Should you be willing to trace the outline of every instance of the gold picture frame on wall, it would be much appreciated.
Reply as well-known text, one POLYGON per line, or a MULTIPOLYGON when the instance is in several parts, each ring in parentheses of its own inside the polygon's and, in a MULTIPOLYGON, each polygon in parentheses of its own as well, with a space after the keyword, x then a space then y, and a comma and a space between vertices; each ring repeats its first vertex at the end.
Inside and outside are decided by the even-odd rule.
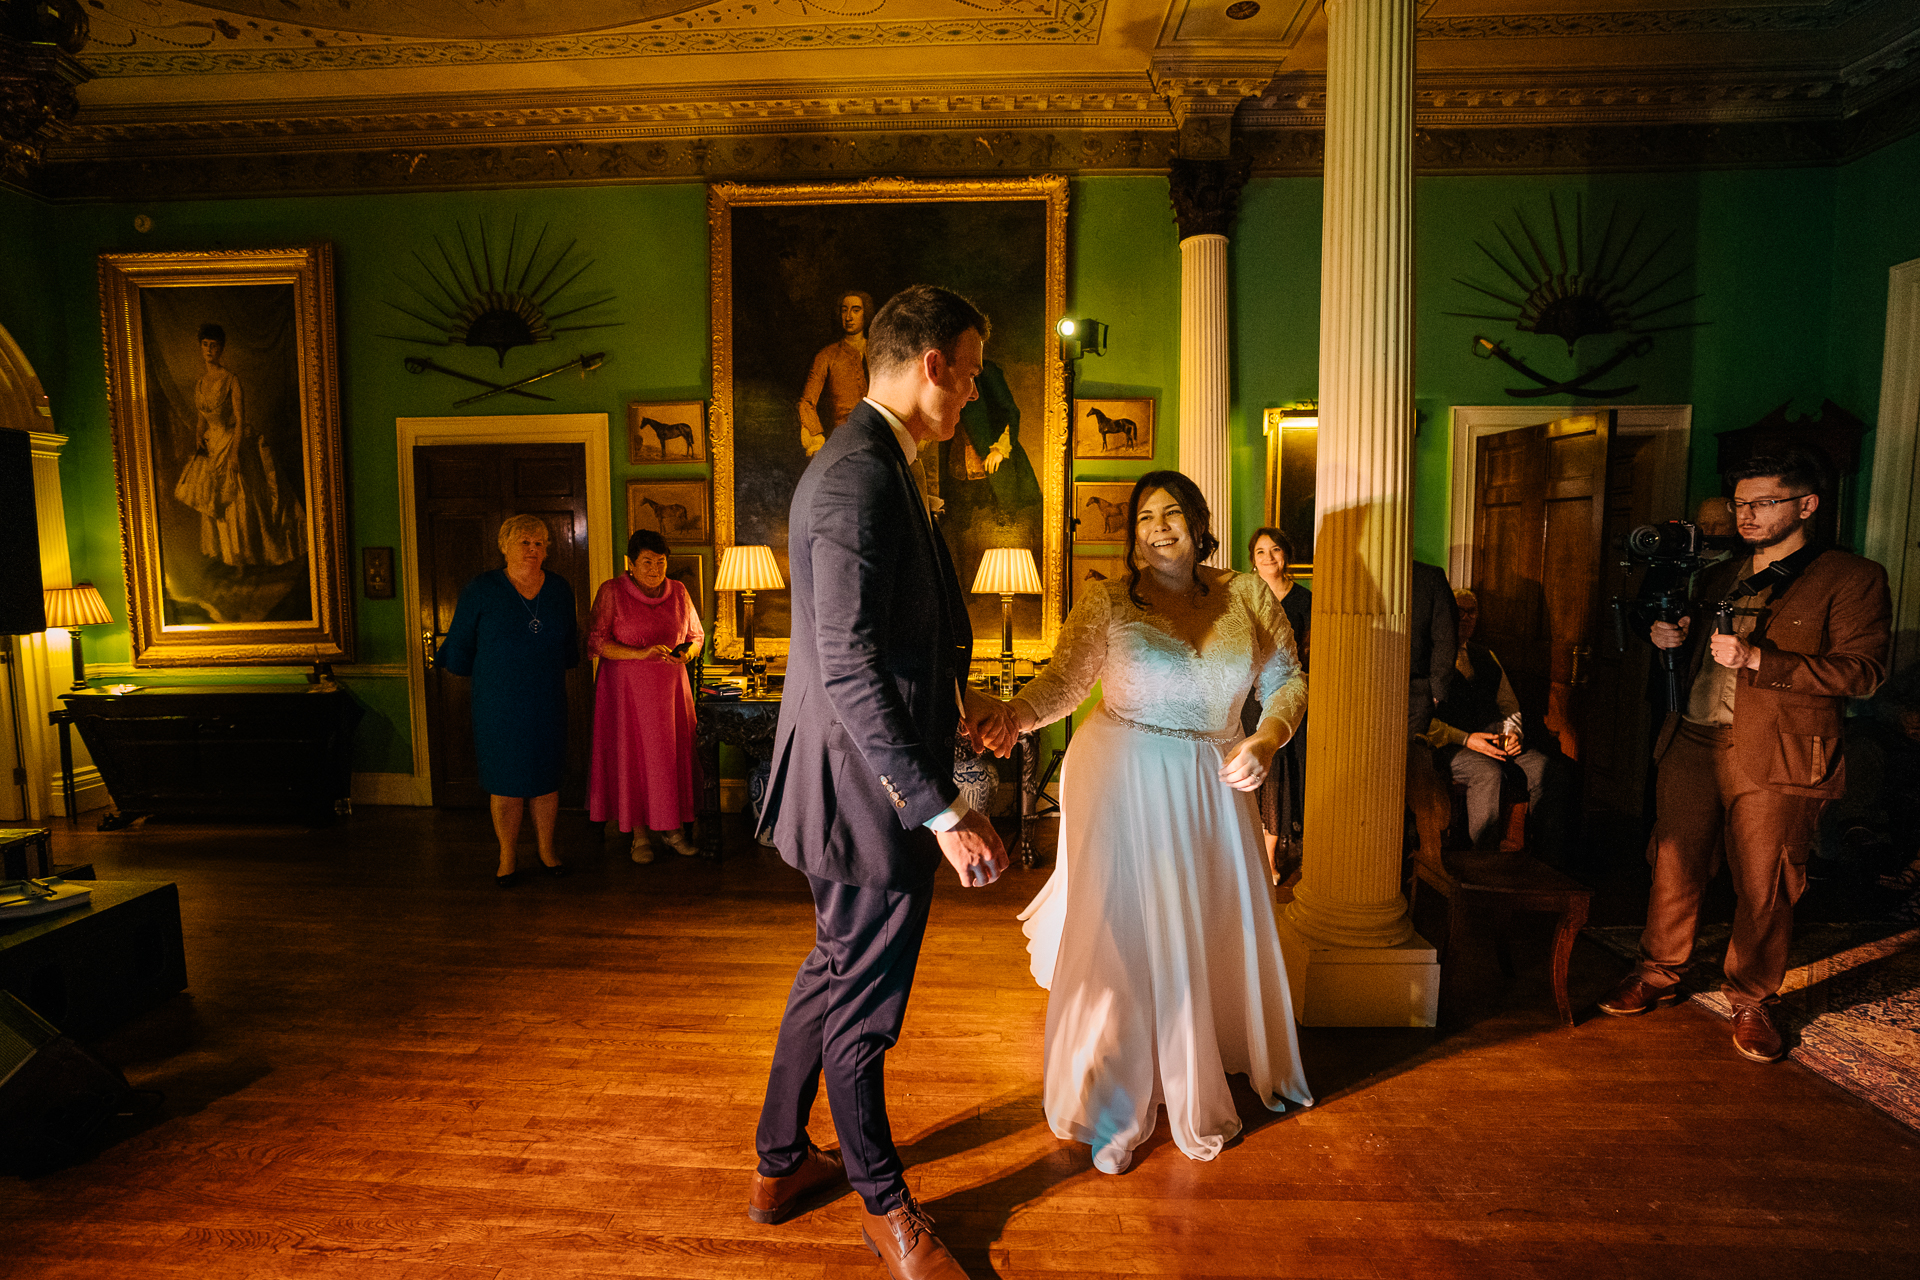
POLYGON ((331 245, 322 243, 292 248, 100 255, 99 272, 132 658, 139 667, 330 663, 352 661, 354 645, 345 527, 331 245))
MULTIPOLYGON (((1065 574, 1064 495, 1068 429, 1059 346, 1053 327, 1064 311, 1067 183, 1058 177, 923 182, 895 179, 807 185, 712 184, 709 198, 713 389, 709 418, 714 452, 714 556, 734 545, 769 545, 788 581, 786 531, 791 494, 812 453, 864 393, 864 364, 847 341, 894 292, 919 282, 949 286, 978 304, 992 323, 980 393, 952 439, 923 453, 923 489, 945 509, 940 519, 964 591, 989 547, 1026 546, 1039 563, 1045 594, 1014 601, 1014 651, 1026 659, 1049 657, 1059 631, 1065 574)), ((756 593, 756 651, 785 654, 790 612, 786 591, 756 593)), ((999 599, 969 594, 977 657, 998 655, 1001 635, 999 599)), ((742 648, 729 592, 717 602, 714 653, 739 658, 742 648)))
POLYGON ((1262 526, 1279 528, 1293 545, 1294 553, 1288 569, 1298 577, 1312 576, 1316 525, 1316 485, 1318 416, 1317 405, 1309 403, 1265 409, 1263 416, 1266 456, 1262 526))

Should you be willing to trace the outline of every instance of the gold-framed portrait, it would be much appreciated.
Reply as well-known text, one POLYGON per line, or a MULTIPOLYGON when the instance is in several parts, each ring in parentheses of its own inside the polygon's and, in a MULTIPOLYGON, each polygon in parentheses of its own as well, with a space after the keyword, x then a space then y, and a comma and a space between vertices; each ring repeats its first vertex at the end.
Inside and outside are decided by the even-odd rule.
POLYGON ((354 642, 347 567, 331 245, 320 243, 292 248, 100 255, 99 276, 133 664, 144 667, 351 662, 354 642))
MULTIPOLYGON (((1060 177, 919 182, 896 179, 805 185, 712 184, 709 197, 713 341, 714 553, 735 545, 769 545, 788 581, 787 528, 791 495, 810 457, 865 394, 864 334, 873 312, 897 291, 919 282, 949 287, 979 305, 992 324, 979 391, 952 439, 924 452, 916 470, 948 544, 962 588, 973 581, 985 549, 1026 546, 1039 565, 1045 595, 1015 597, 1014 652, 1027 659, 1050 656, 1060 624, 1065 572, 1064 501, 1067 425, 1056 323, 1064 311, 1067 183, 1060 177)), ((756 594, 756 649, 762 653, 786 653, 791 615, 787 591, 756 594)), ((998 655, 1001 635, 1000 599, 968 594, 977 656, 998 655)), ((716 609, 715 653, 738 658, 742 649, 729 592, 716 609)))
POLYGON ((1316 404, 1304 404, 1264 409, 1263 429, 1266 445, 1262 525, 1281 529, 1294 547, 1294 557, 1288 567, 1296 576, 1311 577, 1316 533, 1316 491, 1318 412, 1316 404))

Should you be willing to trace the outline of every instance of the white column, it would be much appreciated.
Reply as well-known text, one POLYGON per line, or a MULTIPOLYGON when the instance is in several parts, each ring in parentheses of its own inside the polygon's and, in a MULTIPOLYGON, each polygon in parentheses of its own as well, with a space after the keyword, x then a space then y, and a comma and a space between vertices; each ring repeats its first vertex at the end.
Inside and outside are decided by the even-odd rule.
POLYGON ((1414 6, 1406 0, 1328 0, 1328 60, 1322 270, 1314 606, 1303 877, 1281 925, 1299 1019, 1309 1025, 1432 1025, 1437 1005, 1438 969, 1432 947, 1413 933, 1400 883, 1407 729, 1410 563, 1409 499, 1413 416, 1412 117, 1414 6))
MULTIPOLYGON (((28 820, 39 822, 63 813, 57 730, 48 724, 48 713, 65 705, 58 698, 71 687, 71 637, 64 629, 18 638, 22 751, 28 786, 28 820)), ((71 586, 70 563, 58 460, 68 437, 36 430, 29 435, 42 580, 46 588, 71 586)), ((97 775, 76 732, 73 737, 77 777, 84 772, 87 785, 98 786, 97 775)))
POLYGON ((1199 234, 1181 239, 1181 340, 1178 468, 1197 483, 1211 510, 1213 531, 1222 544, 1207 564, 1232 568, 1232 500, 1228 416, 1228 237, 1220 234, 1199 234))

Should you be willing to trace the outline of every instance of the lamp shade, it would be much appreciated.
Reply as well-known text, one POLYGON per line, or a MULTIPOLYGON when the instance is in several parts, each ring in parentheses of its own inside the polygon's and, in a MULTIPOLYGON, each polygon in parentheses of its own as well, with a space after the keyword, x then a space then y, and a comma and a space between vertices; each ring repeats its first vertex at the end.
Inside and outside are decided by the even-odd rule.
POLYGON ((771 547, 763 545, 727 547, 723 553, 715 584, 715 591, 755 591, 784 589, 786 585, 780 573, 771 547))
POLYGON ((73 587, 45 589, 44 593, 45 609, 48 629, 72 629, 87 625, 111 623, 113 619, 102 597, 91 583, 83 582, 73 587))
POLYGON ((1042 594, 1043 590, 1031 551, 1026 548, 993 548, 985 551, 972 588, 975 594, 1042 594))

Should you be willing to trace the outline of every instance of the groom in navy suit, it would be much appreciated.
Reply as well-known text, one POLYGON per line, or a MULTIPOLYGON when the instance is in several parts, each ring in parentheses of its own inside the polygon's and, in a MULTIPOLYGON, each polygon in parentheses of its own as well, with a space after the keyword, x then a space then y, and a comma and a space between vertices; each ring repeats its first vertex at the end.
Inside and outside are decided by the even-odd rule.
POLYGON ((921 285, 896 294, 874 317, 868 339, 869 394, 813 458, 796 489, 790 512, 791 646, 762 821, 785 859, 808 876, 816 907, 816 943, 797 973, 781 1025, 757 1136, 758 1157, 748 1212, 757 1222, 781 1222, 845 1177, 865 1202, 864 1240, 900 1280, 965 1277, 908 1190, 885 1110, 883 1054, 898 1040, 942 855, 970 888, 991 884, 1008 865, 1001 842, 986 817, 967 808, 953 782, 953 737, 962 727, 976 744, 999 737, 1001 704, 965 690, 973 634, 945 540, 934 527, 909 470, 919 450, 951 438, 981 370, 989 321, 972 303, 947 290, 921 285), (824 1152, 809 1142, 807 1123, 823 1072, 841 1152, 824 1152))

